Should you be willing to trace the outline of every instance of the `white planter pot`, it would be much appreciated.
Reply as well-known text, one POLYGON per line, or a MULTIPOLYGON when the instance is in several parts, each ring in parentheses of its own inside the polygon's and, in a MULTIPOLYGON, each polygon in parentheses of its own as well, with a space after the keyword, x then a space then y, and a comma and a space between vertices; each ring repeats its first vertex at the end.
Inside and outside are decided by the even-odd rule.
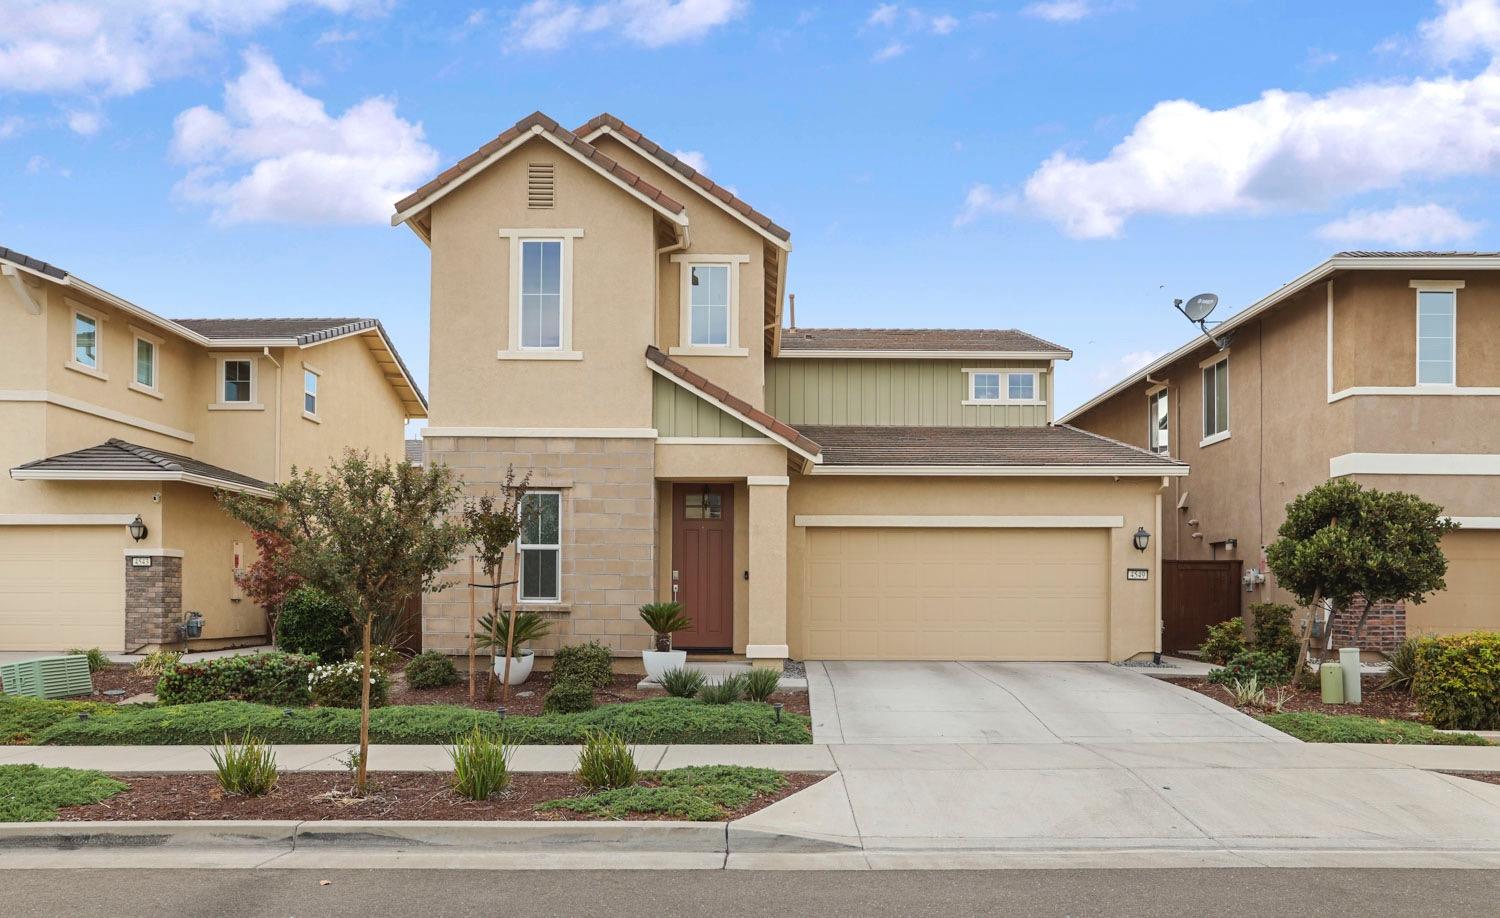
POLYGON ((671 669, 684 667, 687 654, 685 650, 676 650, 663 652, 646 649, 643 653, 643 663, 647 674, 650 679, 659 683, 662 681, 662 674, 671 669))
MULTIPOLYGON (((534 651, 526 650, 521 651, 521 655, 511 659, 510 673, 508 682, 510 686, 520 685, 528 679, 533 669, 535 658, 534 651)), ((504 679, 504 670, 505 658, 497 656, 493 659, 494 673, 504 679)))

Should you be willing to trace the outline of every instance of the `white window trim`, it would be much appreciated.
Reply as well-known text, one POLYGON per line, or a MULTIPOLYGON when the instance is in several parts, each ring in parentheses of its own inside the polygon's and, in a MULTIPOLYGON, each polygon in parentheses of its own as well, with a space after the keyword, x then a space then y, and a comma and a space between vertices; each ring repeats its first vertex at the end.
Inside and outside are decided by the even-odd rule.
POLYGON ((667 348, 670 356, 746 357, 750 354, 748 348, 740 345, 739 332, 740 306, 740 265, 749 263, 748 255, 679 254, 670 256, 670 261, 679 265, 679 345, 667 348), (726 266, 729 275, 728 332, 726 345, 693 344, 691 337, 691 270, 692 266, 726 266))
POLYGON ((1170 413, 1173 399, 1165 384, 1154 386, 1147 391, 1148 415, 1147 450, 1156 455, 1171 457, 1171 424, 1170 413), (1153 404, 1158 396, 1164 396, 1167 400, 1168 441, 1166 451, 1159 451, 1153 442, 1159 430, 1153 408, 1153 404))
POLYGON ((64 364, 65 367, 88 376, 107 381, 110 377, 104 368, 104 329, 107 319, 95 311, 69 301, 70 309, 68 335, 68 357, 64 364), (79 362, 75 359, 77 338, 76 321, 79 315, 93 321, 95 330, 95 366, 90 366, 79 362))
POLYGON ((258 365, 258 354, 227 354, 215 356, 216 373, 214 382, 215 390, 215 401, 207 406, 209 410, 264 410, 264 405, 259 402, 258 382, 259 378, 258 365), (250 365, 250 402, 224 402, 224 365, 228 362, 239 362, 248 361, 250 365))
POLYGON ((136 392, 158 399, 164 398, 160 385, 161 365, 161 358, 163 339, 132 325, 128 327, 132 334, 130 378, 127 387, 136 392), (138 357, 137 352, 139 343, 143 341, 152 346, 152 383, 148 385, 139 382, 136 374, 138 357))
POLYGON ((321 423, 320 411, 321 407, 321 383, 322 371, 303 361, 302 366, 304 373, 304 384, 302 390, 302 415, 304 419, 317 423, 321 423), (308 394, 306 386, 306 376, 310 372, 318 381, 318 390, 312 393, 317 411, 310 412, 306 410, 306 398, 308 394))
MULTIPOLYGON (((1228 360, 1231 352, 1228 348, 1221 352, 1200 362, 1200 390, 1204 381, 1203 374, 1209 369, 1228 360)), ((1231 438, 1232 425, 1222 431, 1212 434, 1202 436, 1199 443, 1200 448, 1205 447, 1231 438)), ((1200 432, 1206 428, 1205 396, 1206 392, 1200 391, 1200 432)), ((1229 407, 1229 392, 1226 390, 1226 407, 1229 407)))
POLYGON ((1024 399, 1012 399, 1008 397, 1010 375, 1029 375, 1033 377, 1033 392, 1040 393, 1042 387, 1041 380, 1045 372, 1039 369, 1023 370, 1010 370, 1002 368, 976 367, 978 368, 963 368, 962 372, 967 376, 967 397, 961 403, 966 406, 990 406, 1003 405, 1038 406, 1047 404, 1046 399, 1041 397, 1028 400, 1024 399), (991 374, 1000 376, 999 391, 1001 397, 994 399, 982 399, 975 396, 975 377, 980 374, 991 374))
POLYGON ((527 495, 556 495, 558 503, 557 543, 527 543, 523 541, 524 531, 517 539, 519 568, 516 577, 522 581, 517 592, 522 604, 545 605, 554 605, 562 601, 563 561, 564 504, 562 491, 549 489, 528 490, 527 495), (555 550, 557 554, 557 566, 556 595, 551 597, 524 597, 524 553, 529 550, 555 550))
POLYGON ((572 349, 574 239, 583 237, 585 231, 580 228, 500 228, 497 235, 508 241, 510 250, 509 261, 510 266, 507 347, 497 352, 497 360, 582 360, 583 354, 572 349), (554 241, 561 243, 560 275, 559 344, 556 348, 521 347, 521 253, 524 242, 554 241))
POLYGON ((1444 391, 1456 389, 1458 376, 1457 353, 1458 321, 1459 302, 1458 291, 1464 287, 1464 281, 1424 281, 1414 280, 1410 282, 1414 298, 1414 352, 1413 356, 1414 388, 1431 391, 1444 391), (1424 383, 1420 381, 1421 348, 1420 315, 1421 295, 1425 293, 1450 293, 1453 297, 1453 327, 1450 345, 1450 362, 1452 369, 1452 381, 1445 383, 1424 383))

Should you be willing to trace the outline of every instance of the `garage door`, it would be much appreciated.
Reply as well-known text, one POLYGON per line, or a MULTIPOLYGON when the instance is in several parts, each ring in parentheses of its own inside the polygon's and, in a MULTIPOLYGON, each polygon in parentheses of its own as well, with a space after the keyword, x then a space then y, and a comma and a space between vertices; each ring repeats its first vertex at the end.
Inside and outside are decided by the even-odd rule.
POLYGON ((1500 530, 1460 530, 1445 537, 1442 548, 1450 564, 1446 577, 1447 589, 1428 598, 1424 603, 1409 605, 1407 609, 1407 633, 1413 637, 1430 633, 1445 634, 1473 630, 1500 630, 1500 530))
POLYGON ((128 540, 122 526, 0 526, 0 650, 50 650, 97 647, 107 651, 123 651, 124 631, 124 547, 128 540))
POLYGON ((1106 529, 989 529, 809 528, 802 611, 803 648, 810 659, 1107 661, 1108 657, 1108 546, 1106 529))

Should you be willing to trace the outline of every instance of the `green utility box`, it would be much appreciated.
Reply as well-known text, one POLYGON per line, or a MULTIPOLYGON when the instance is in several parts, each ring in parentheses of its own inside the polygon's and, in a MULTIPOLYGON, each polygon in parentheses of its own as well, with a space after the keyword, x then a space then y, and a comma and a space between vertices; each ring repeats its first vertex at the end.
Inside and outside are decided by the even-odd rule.
POLYGON ((44 657, 13 663, 0 665, 0 685, 5 693, 49 699, 92 694, 93 688, 87 658, 81 654, 51 657, 44 657))
POLYGON ((1343 676, 1343 668, 1339 663, 1329 662, 1322 665, 1319 670, 1322 702, 1326 704, 1344 704, 1346 700, 1343 676))

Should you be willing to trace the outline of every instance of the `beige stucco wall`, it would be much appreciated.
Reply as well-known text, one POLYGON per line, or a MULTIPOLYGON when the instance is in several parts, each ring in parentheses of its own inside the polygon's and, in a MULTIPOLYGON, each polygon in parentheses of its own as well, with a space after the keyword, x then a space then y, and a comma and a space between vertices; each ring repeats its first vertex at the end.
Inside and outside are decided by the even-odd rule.
POLYGON ((284 351, 281 357, 285 382, 282 397, 282 475, 289 473, 291 466, 320 469, 347 449, 367 449, 375 456, 386 456, 396 461, 404 458, 404 406, 372 356, 365 336, 353 336, 306 349, 284 351), (318 421, 310 420, 303 415, 303 366, 320 371, 318 399, 318 421))
POLYGON ((1335 329, 1334 378, 1336 391, 1355 386, 1411 386, 1415 383, 1416 291, 1409 286, 1412 280, 1462 279, 1466 285, 1457 294, 1457 385, 1500 387, 1500 276, 1484 272, 1412 272, 1381 271, 1344 273, 1333 283, 1333 313, 1335 329))
POLYGON ((207 488, 167 482, 162 488, 162 518, 161 547, 182 551, 182 609, 184 613, 199 611, 205 618, 202 642, 236 638, 259 638, 265 634, 264 611, 248 598, 241 598, 233 580, 233 545, 238 541, 242 549, 242 562, 247 568, 256 558, 250 531, 225 513, 207 488))
POLYGON ((766 410, 790 424, 829 425, 1001 426, 1041 426, 1049 422, 1052 382, 1048 361, 834 359, 781 357, 771 362, 766 379, 766 410), (969 396, 969 376, 964 369, 1029 370, 1038 372, 1038 405, 964 405, 969 396))
POLYGON ((796 526, 796 515, 980 515, 993 516, 1120 515, 1125 526, 1108 530, 1109 551, 1110 658, 1117 661, 1156 650, 1159 579, 1154 549, 1143 554, 1131 547, 1131 537, 1139 526, 1158 533, 1157 499, 1161 479, 917 478, 829 477, 793 476, 788 496, 787 527, 788 589, 788 638, 794 658, 804 653, 801 639, 808 528, 796 526), (1148 567, 1153 571, 1148 582, 1125 581, 1127 567, 1148 567))

